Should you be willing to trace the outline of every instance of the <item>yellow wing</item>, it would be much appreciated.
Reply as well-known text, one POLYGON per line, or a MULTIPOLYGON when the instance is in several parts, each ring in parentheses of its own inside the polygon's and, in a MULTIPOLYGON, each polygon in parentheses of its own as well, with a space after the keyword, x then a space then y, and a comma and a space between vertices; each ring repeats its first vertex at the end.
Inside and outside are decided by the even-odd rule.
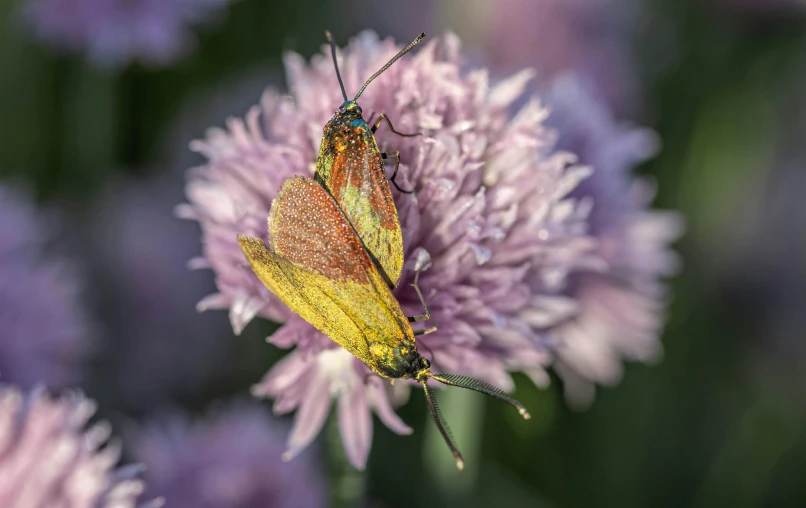
POLYGON ((348 314, 344 312, 338 302, 328 296, 326 286, 322 287, 323 277, 301 268, 269 251, 262 240, 253 237, 239 236, 239 242, 253 270, 267 288, 293 311, 357 357, 364 360, 369 356, 367 341, 361 329, 348 314))
POLYGON ((392 346, 413 343, 414 337, 405 315, 352 227, 327 191, 317 183, 307 178, 295 177, 286 181, 272 206, 269 221, 270 242, 274 253, 259 239, 239 235, 239 242, 254 271, 265 285, 293 311, 366 363, 372 367, 372 359, 368 349, 371 343, 382 343, 392 346))

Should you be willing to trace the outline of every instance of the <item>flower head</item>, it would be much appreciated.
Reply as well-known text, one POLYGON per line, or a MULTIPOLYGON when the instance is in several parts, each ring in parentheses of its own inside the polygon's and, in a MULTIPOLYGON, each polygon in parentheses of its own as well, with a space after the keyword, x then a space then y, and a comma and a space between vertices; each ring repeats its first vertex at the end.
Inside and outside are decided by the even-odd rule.
POLYGON ((191 50, 195 43, 195 38, 188 26, 209 17, 211 13, 223 7, 227 0, 26 0, 25 14, 37 37, 63 51, 82 54, 95 64, 106 67, 122 67, 135 59, 151 67, 160 67, 170 64, 191 50))
POLYGON ((566 294, 578 303, 577 311, 565 322, 552 328, 550 336, 563 345, 555 350, 557 370, 566 383, 566 395, 575 403, 583 405, 591 400, 593 383, 613 384, 621 378, 621 358, 643 361, 655 359, 661 352, 659 336, 664 321, 665 293, 662 278, 673 274, 678 269, 678 258, 668 245, 682 234, 682 220, 678 213, 648 210, 655 190, 649 181, 633 177, 634 166, 655 154, 659 143, 652 131, 619 124, 608 107, 596 94, 591 84, 579 78, 566 75, 556 80, 547 98, 552 110, 549 123, 558 129, 560 146, 576 153, 582 162, 594 166, 595 172, 572 192, 572 196, 589 203, 592 208, 589 219, 591 232, 597 240, 597 253, 606 263, 605 270, 582 270, 572 275, 566 294))
POLYGON ((255 404, 240 404, 212 413, 202 420, 189 422, 187 418, 175 415, 146 425, 131 442, 134 455, 147 466, 148 493, 163 497, 169 506, 218 507, 317 507, 326 505, 322 479, 311 461, 304 458, 287 465, 281 459, 283 448, 280 425, 267 416, 266 410, 255 404))
MULTIPOLYGON (((407 263, 395 294, 409 316, 422 313, 421 305, 410 285, 413 264, 427 264, 419 282, 440 330, 418 338, 418 350, 432 361, 433 369, 473 376, 511 390, 510 371, 524 371, 539 385, 548 382, 544 366, 551 362, 558 344, 551 330, 579 311, 579 303, 569 291, 569 275, 608 269, 588 231, 589 200, 569 195, 590 172, 590 168, 575 164, 575 155, 555 150, 555 133, 543 125, 547 113, 535 99, 515 106, 532 74, 523 71, 491 87, 484 68, 463 72, 458 40, 452 34, 427 43, 420 51, 397 62, 376 80, 359 100, 368 118, 386 112, 400 132, 422 132, 422 136, 404 139, 381 128, 377 134, 381 148, 401 151, 399 186, 416 191, 410 195, 393 191, 402 227, 407 263)), ((257 316, 287 323, 269 339, 278 346, 297 349, 253 389, 256 394, 275 398, 276 412, 298 411, 287 455, 292 455, 316 436, 334 398, 338 400, 340 426, 348 457, 357 468, 364 465, 371 441, 370 410, 375 411, 391 429, 401 434, 411 431, 391 411, 395 396, 388 385, 370 376, 367 368, 282 305, 254 276, 236 241, 236 234, 264 237, 269 207, 283 180, 294 175, 312 175, 323 126, 342 102, 331 60, 325 55, 314 56, 311 66, 292 53, 285 58, 293 99, 269 90, 243 120, 230 119, 227 130, 216 129, 191 146, 208 158, 207 163, 190 171, 186 192, 190 203, 177 208, 180 216, 198 220, 202 227, 204 256, 216 274, 218 292, 200 302, 202 308, 228 309, 236 333, 257 316)), ((365 32, 340 53, 340 66, 347 90, 356 90, 400 48, 365 32)))
POLYGON ((76 381, 79 376, 79 366, 87 351, 89 334, 86 317, 78 303, 79 288, 74 270, 64 262, 43 256, 44 239, 48 236, 48 226, 38 214, 28 195, 19 189, 0 185, 0 261, 0 376, 5 380, 28 388, 40 382, 51 388, 62 388, 76 381))
POLYGON ((138 467, 115 468, 121 452, 117 443, 108 443, 110 427, 102 422, 87 429, 87 423, 95 411, 95 403, 78 394, 68 394, 56 399, 37 389, 27 394, 14 387, 2 386, 0 390, 0 505, 33 507, 122 508, 138 506, 137 499, 143 490, 143 483, 135 478, 138 467))

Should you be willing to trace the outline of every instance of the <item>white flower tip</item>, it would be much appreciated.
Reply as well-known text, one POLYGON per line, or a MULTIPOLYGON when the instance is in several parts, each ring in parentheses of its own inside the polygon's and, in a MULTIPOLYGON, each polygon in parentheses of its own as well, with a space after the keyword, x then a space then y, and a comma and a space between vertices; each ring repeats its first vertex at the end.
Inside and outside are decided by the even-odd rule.
POLYGON ((212 268, 211 265, 207 259, 201 256, 196 257, 192 258, 186 263, 186 268, 191 271, 199 270, 204 269, 208 269, 212 268))
POLYGON ((132 464, 129 464, 120 468, 116 474, 118 478, 127 480, 131 479, 135 479, 139 476, 146 472, 146 466, 141 463, 136 463, 132 464))
POLYGON ((232 328, 235 335, 240 335, 243 330, 259 312, 263 305, 261 301, 242 293, 235 299, 230 308, 229 317, 232 328))
POLYGON ((203 152, 206 146, 206 143, 202 140, 193 140, 189 142, 188 147, 191 151, 198 153, 203 152))
POLYGON ((260 398, 265 398, 266 394, 264 390, 263 389, 261 384, 255 384, 250 387, 250 393, 253 397, 260 398))
POLYGON ((166 500, 162 497, 158 497, 141 506, 141 508, 160 508, 166 505, 166 500))
POLYGON ((173 212, 175 217, 180 219, 191 220, 198 220, 197 214, 195 212, 193 206, 186 203, 183 203, 175 206, 173 212))
POLYGON ((285 463, 290 461, 297 455, 298 451, 291 449, 287 449, 282 455, 282 459, 285 463))

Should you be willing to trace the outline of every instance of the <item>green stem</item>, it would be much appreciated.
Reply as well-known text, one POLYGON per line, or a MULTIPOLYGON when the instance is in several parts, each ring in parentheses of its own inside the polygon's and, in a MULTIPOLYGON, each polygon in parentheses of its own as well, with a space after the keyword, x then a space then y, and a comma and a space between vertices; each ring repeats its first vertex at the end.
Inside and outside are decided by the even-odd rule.
POLYGON ((330 465, 331 504, 332 508, 352 508, 359 505, 361 501, 365 496, 366 488, 366 472, 356 470, 350 463, 344 451, 339 431, 338 420, 334 411, 329 418, 325 431, 330 465))

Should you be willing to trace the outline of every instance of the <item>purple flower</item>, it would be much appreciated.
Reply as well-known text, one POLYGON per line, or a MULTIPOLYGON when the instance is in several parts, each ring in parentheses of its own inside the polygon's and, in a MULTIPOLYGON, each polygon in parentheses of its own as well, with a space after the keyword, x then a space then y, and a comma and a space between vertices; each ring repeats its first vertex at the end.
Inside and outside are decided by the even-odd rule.
POLYGON ((87 352, 89 331, 86 317, 78 303, 79 287, 73 269, 64 262, 43 255, 49 227, 43 217, 39 216, 27 193, 19 189, 0 185, 0 301, 0 376, 6 381, 15 383, 27 389, 40 382, 51 388, 62 388, 75 382, 79 376, 79 366, 87 352))
POLYGON ((281 438, 282 428, 266 414, 266 410, 255 404, 240 404, 218 411, 202 420, 190 422, 184 417, 174 415, 161 420, 156 420, 144 427, 132 441, 135 456, 147 466, 148 494, 162 496, 169 506, 185 506, 201 508, 257 507, 315 507, 327 505, 322 478, 311 460, 297 460, 290 464, 282 462, 283 444, 281 438))
POLYGON ((220 366, 234 363, 234 349, 227 341, 219 340, 230 333, 222 316, 198 315, 194 303, 213 288, 211 274, 200 272, 188 273, 187 260, 198 248, 198 228, 193 224, 177 221, 172 215, 173 206, 181 197, 182 187, 180 178, 169 175, 142 181, 126 181, 112 187, 90 212, 87 240, 83 244, 82 257, 97 274, 96 288, 99 300, 113 303, 115 312, 104 312, 103 323, 115 340, 114 347, 107 348, 106 370, 115 389, 116 402, 125 407, 143 409, 196 393, 227 372, 220 366))
POLYGON ((637 25, 635 19, 639 13, 640 5, 629 0, 506 0, 501 4, 495 4, 494 12, 489 12, 488 55, 498 70, 507 71, 533 65, 546 81, 564 72, 571 71, 585 74, 593 79, 604 94, 609 103, 621 110, 633 102, 637 86, 633 61, 631 37, 637 25))
POLYGON ((597 254, 608 264, 605 270, 580 271, 572 275, 566 294, 577 302, 577 310, 567 321, 551 329, 552 339, 561 344, 555 351, 557 371, 564 380, 567 395, 574 404, 585 405, 593 398, 593 383, 613 384, 621 378, 621 358, 643 361, 655 360, 661 353, 659 335, 663 324, 666 299, 662 278, 676 273, 679 263, 677 256, 668 246, 682 234, 682 219, 677 213, 647 210, 654 196, 654 188, 649 181, 632 176, 634 166, 654 155, 659 143, 652 131, 618 123, 604 101, 597 97, 591 84, 567 75, 556 80, 548 97, 552 113, 548 122, 559 130, 559 147, 574 151, 582 162, 594 166, 594 172, 571 195, 591 205, 590 230, 597 241, 597 254))
MULTIPOLYGON (((121 508, 138 506, 137 499, 143 490, 143 483, 135 477, 140 467, 132 466, 115 469, 120 455, 120 447, 116 442, 108 442, 111 428, 105 422, 86 427, 95 410, 95 403, 74 392, 55 399, 38 389, 26 394, 12 386, 0 386, 0 505, 5 507, 56 508, 92 508, 96 507, 121 508)), ((157 502, 149 506, 160 506, 157 502)))
POLYGON ((223 8, 229 0, 26 0, 25 15, 36 36, 51 45, 61 50, 85 55, 88 60, 102 67, 121 67, 136 59, 149 67, 162 67, 172 63, 195 47, 196 39, 188 26, 211 17, 212 13, 223 8))
MULTIPOLYGON (((411 262, 430 258, 430 267, 419 279, 440 331, 417 339, 420 351, 432 360, 435 369, 474 376, 511 390, 510 371, 524 371, 539 385, 548 382, 544 367, 552 358, 546 329, 564 320, 578 308, 575 301, 562 293, 568 274, 583 268, 604 267, 587 232, 587 205, 567 196, 591 170, 574 164, 574 155, 553 150, 553 134, 542 125, 547 112, 533 99, 512 114, 510 110, 532 75, 523 71, 491 88, 484 68, 462 73, 458 38, 450 35, 425 44, 421 50, 393 65, 369 87, 359 102, 369 118, 386 112, 400 132, 422 131, 423 136, 402 139, 381 128, 378 134, 380 146, 401 151, 400 186, 416 190, 411 196, 395 192, 408 264, 395 293, 409 316, 423 311, 411 286, 411 262)), ((394 415, 391 405, 398 401, 388 384, 368 375, 369 370, 281 304, 254 276, 237 243, 236 234, 264 237, 270 204, 284 179, 296 174, 311 175, 324 125, 342 101, 330 57, 317 54, 309 67, 299 55, 289 54, 284 58, 293 99, 269 89, 243 120, 230 119, 226 130, 215 129, 191 147, 207 157, 207 163, 190 171, 186 192, 190 203, 178 207, 179 215, 201 223, 205 262, 215 271, 218 292, 202 300, 200 308, 228 310, 236 334, 256 316, 287 323, 268 340, 280 347, 297 349, 253 389, 256 395, 275 397, 275 412, 297 411, 286 457, 293 456, 319 432, 333 398, 338 401, 340 429, 347 454, 354 466, 363 468, 371 443, 371 410, 395 432, 407 433, 411 430, 394 415)), ((341 55, 340 65, 347 90, 354 91, 392 56, 400 47, 364 32, 341 55)), ((406 393, 404 382, 393 387, 406 393)))

